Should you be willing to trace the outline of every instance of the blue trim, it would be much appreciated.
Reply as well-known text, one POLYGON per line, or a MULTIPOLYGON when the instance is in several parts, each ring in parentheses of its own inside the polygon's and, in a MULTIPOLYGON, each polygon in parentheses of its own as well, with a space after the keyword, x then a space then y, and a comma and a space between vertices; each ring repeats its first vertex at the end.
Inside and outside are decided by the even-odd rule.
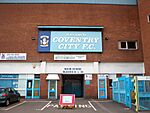
POLYGON ((26 84, 26 98, 29 99, 33 98, 33 86, 34 88, 33 83, 33 79, 27 79, 26 84), (29 80, 32 80, 32 87, 31 88, 27 88, 28 86, 27 87, 28 83, 29 80), (27 96, 27 92, 29 91, 32 91, 32 95, 31 96, 27 96))
POLYGON ((0 0, 0 3, 71 3, 78 4, 76 3, 83 4, 113 4, 128 5, 137 5, 137 1, 135 0, 0 0))
POLYGON ((26 97, 24 98, 28 99, 32 99, 31 98, 37 99, 40 98, 40 79, 27 79, 26 83, 29 81, 27 80, 32 80, 32 88, 27 88, 27 84, 26 87, 26 97), (39 88, 34 88, 34 84, 35 80, 38 80, 39 82, 39 88), (32 96, 27 96, 27 91, 32 91, 32 96), (37 91, 39 92, 39 95, 38 96, 34 96, 34 92, 37 91))
POLYGON ((96 29, 101 29, 105 27, 101 26, 38 26, 39 30, 41 27, 41 29, 45 28, 46 29, 47 28, 48 29, 52 28, 50 29, 57 28, 89 28, 87 29, 91 28, 96 29))
POLYGON ((106 81, 107 83, 106 78, 99 78, 98 81, 98 94, 99 94, 98 98, 101 99, 106 99, 107 98, 106 91, 107 90, 106 87, 106 81), (100 80, 104 82, 104 87, 103 88, 99 87, 102 86, 100 84, 100 80), (101 95, 100 92, 101 90, 104 94, 105 95, 101 95))
POLYGON ((57 87, 56 89, 56 80, 48 80, 48 99, 50 99, 55 98, 55 100, 57 95, 56 94, 57 87), (50 82, 53 81, 55 82, 55 90, 51 90, 50 87, 50 82), (55 97, 51 97, 50 95, 50 91, 51 92, 55 93, 55 97))
POLYGON ((33 86, 33 98, 35 99, 39 99, 40 97, 40 79, 34 79, 33 82, 34 83, 33 86), (38 84, 39 88, 34 88, 35 81, 38 81, 38 84), (39 95, 37 96, 34 95, 35 90, 36 91, 38 91, 39 95))

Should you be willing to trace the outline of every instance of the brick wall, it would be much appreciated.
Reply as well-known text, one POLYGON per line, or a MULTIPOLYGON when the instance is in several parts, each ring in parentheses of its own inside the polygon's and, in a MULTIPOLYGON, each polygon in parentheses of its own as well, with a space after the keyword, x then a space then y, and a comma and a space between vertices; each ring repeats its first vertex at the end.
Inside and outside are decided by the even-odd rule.
POLYGON ((46 79, 47 75, 48 74, 41 74, 40 77, 40 98, 44 99, 43 98, 45 99, 48 98, 48 83, 46 79))
MULTIPOLYGON (((141 41, 138 10, 137 6, 116 5, 112 5, 76 4, 0 4, 0 26, 1 24, 0 31, 0 53, 5 52, 15 52, 13 53, 19 52, 23 52, 27 53, 27 62, 38 62, 40 61, 55 62, 53 57, 54 53, 37 53, 37 44, 38 32, 37 25, 54 25, 77 26, 104 26, 103 35, 103 53, 83 53, 87 55, 87 60, 82 62, 93 62, 97 61, 108 62, 143 62, 142 46, 141 41), (122 51, 118 50, 118 40, 138 40, 138 51, 122 51), (36 40, 32 40, 32 36, 36 38, 36 40), (109 40, 104 40, 106 36, 109 40)), ((66 53, 69 54, 78 54, 76 53, 66 53)), ((146 44, 146 39, 145 42, 146 44)), ((74 61, 69 61, 72 62, 74 61)))
POLYGON ((87 98, 98 98, 98 87, 97 78, 97 74, 93 74, 92 79, 91 81, 90 79, 90 85, 86 85, 84 82, 84 97, 87 98))
POLYGON ((147 16, 148 15, 150 14, 150 0, 138 0, 139 16, 140 18, 141 32, 143 47, 143 53, 144 59, 145 71, 146 71, 145 75, 150 75, 150 23, 148 23, 147 16))
POLYGON ((59 79, 60 78, 57 82, 57 95, 58 99, 61 93, 62 95, 62 83, 63 85, 62 80, 62 75, 59 75, 59 79))

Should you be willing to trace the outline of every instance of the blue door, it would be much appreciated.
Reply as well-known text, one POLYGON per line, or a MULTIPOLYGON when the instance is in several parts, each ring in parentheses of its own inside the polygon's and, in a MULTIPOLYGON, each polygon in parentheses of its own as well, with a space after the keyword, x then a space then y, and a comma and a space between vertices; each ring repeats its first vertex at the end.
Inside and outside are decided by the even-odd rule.
POLYGON ((48 99, 57 99, 57 80, 49 80, 48 83, 48 99))
POLYGON ((35 79, 30 79, 28 80, 27 81, 26 93, 26 97, 27 99, 36 98, 40 98, 40 80, 38 79, 33 80, 35 79))
POLYGON ((26 98, 28 98, 28 99, 32 98, 33 92, 33 80, 27 80, 27 84, 26 93, 26 98))
POLYGON ((34 82, 33 94, 33 98, 40 98, 40 80, 39 79, 35 79, 34 82))
POLYGON ((103 79, 99 79, 98 83, 99 81, 98 85, 99 83, 98 88, 98 97, 99 99, 103 99, 107 98, 106 91, 106 79, 104 77, 103 79))

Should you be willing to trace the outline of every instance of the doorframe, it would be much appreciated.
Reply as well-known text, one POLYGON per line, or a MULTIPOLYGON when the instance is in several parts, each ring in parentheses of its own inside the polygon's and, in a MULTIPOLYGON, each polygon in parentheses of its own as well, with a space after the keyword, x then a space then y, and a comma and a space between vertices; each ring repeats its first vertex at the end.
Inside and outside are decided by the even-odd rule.
POLYGON ((40 97, 40 79, 35 78, 34 80, 33 78, 33 93, 32 98, 35 99, 39 99, 40 97), (39 81, 39 88, 34 88, 35 80, 39 81), (34 96, 34 92, 37 91, 39 92, 39 95, 38 96, 34 96))
POLYGON ((107 77, 102 75, 98 75, 98 83, 97 81, 98 85, 98 99, 103 99, 102 98, 100 98, 100 94, 99 90, 100 92, 99 87, 100 85, 98 84, 100 84, 99 81, 100 80, 105 80, 105 98, 104 99, 107 99, 107 86, 108 88, 107 83, 107 77))
POLYGON ((55 92, 55 99, 57 99, 57 80, 48 80, 48 95, 48 99, 52 99, 50 98, 50 94, 49 93, 51 92, 55 92), (55 81, 55 87, 56 87, 54 91, 50 90, 50 83, 51 81, 55 81))
POLYGON ((34 98, 33 97, 33 86, 34 82, 33 84, 34 80, 32 79, 27 79, 26 84, 26 94, 25 98, 30 99, 34 98), (27 88, 28 86, 28 81, 31 80, 32 81, 32 85, 31 88, 27 88), (32 92, 31 96, 27 96, 28 90, 31 90, 32 92))
POLYGON ((70 76, 68 75, 73 76, 79 75, 77 76, 82 76, 82 80, 80 81, 82 81, 82 85, 81 90, 82 88, 81 92, 82 90, 81 94, 82 93, 81 97, 76 97, 79 98, 84 98, 85 94, 85 88, 84 84, 85 86, 85 82, 84 78, 85 74, 64 74, 60 75, 62 76, 62 93, 64 93, 64 80, 63 76, 67 75, 70 76))
POLYGON ((40 79, 27 79, 26 84, 26 94, 25 98, 30 99, 36 99, 40 98, 40 79), (36 88, 35 90, 34 85, 34 81, 37 80, 39 81, 39 88, 36 88), (27 88, 28 82, 28 80, 31 80, 32 82, 32 88, 27 88), (27 92, 29 90, 27 89, 32 90, 32 95, 31 96, 27 96, 27 92), (39 92, 39 96, 34 96, 34 91, 37 89, 39 92))

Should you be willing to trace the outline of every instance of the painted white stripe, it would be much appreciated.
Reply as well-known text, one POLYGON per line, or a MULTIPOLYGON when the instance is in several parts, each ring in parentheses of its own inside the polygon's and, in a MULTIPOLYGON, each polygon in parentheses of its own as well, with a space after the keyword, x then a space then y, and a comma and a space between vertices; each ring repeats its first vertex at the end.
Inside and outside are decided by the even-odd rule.
POLYGON ((16 107, 21 105, 27 102, 25 101, 23 101, 23 102, 15 105, 8 108, 2 110, 9 110, 16 107))
POLYGON ((38 101, 34 100, 36 101, 25 101, 27 102, 31 102, 35 103, 33 102, 37 103, 42 102, 40 103, 44 102, 42 103, 46 102, 50 102, 48 101, 38 101))
POLYGON ((49 104, 53 101, 49 101, 44 107, 40 109, 41 111, 45 109, 45 108, 49 106, 49 104))
POLYGON ((97 111, 97 109, 92 105, 90 101, 88 101, 88 102, 94 110, 95 111, 97 111))

